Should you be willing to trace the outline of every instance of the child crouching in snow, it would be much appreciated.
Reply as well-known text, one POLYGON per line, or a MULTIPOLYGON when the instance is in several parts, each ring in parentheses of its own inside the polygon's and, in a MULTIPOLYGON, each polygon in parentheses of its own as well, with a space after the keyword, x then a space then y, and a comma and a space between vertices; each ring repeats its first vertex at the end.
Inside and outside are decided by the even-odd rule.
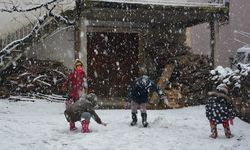
POLYGON ((233 120, 236 114, 235 114, 232 103, 231 104, 231 99, 227 96, 228 92, 227 86, 225 84, 221 84, 219 85, 218 85, 215 92, 210 92, 208 93, 209 99, 208 97, 208 102, 205 107, 206 109, 206 116, 208 119, 210 123, 211 131, 212 134, 209 136, 212 138, 217 138, 218 135, 217 130, 217 124, 222 124, 224 128, 225 136, 228 138, 234 137, 233 136, 230 129, 229 122, 232 124, 233 124, 233 120))
MULTIPOLYGON (((68 122, 72 122, 81 121, 82 128, 82 132, 85 133, 86 133, 90 132, 89 127, 90 119, 92 118, 99 124, 106 126, 106 123, 103 123, 100 118, 95 111, 94 107, 97 105, 97 98, 95 94, 91 93, 87 95, 82 95, 79 100, 74 103, 69 105, 64 112, 65 117, 68 122)), ((70 129, 70 130, 74 130, 78 129, 76 127, 74 129, 70 129)))

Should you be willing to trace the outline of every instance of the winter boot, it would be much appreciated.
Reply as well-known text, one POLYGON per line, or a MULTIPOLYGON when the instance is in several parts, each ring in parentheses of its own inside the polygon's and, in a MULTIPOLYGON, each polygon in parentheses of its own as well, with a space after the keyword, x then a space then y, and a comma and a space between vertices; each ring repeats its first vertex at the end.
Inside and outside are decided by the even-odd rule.
POLYGON ((224 122, 223 121, 223 125, 226 138, 232 138, 233 136, 231 133, 231 132, 228 121, 224 122))
POLYGON ((142 123, 143 127, 147 127, 148 126, 147 117, 147 113, 141 113, 142 121, 142 123))
POLYGON ((226 138, 232 138, 233 136, 230 130, 230 128, 224 128, 224 130, 226 138))
POLYGON ((136 125, 137 121, 137 114, 132 112, 132 122, 129 124, 132 126, 136 125))
POLYGON ((89 124, 90 122, 86 120, 84 120, 81 122, 82 126, 82 133, 89 133, 90 132, 89 128, 89 124))
POLYGON ((69 123, 70 129, 70 131, 73 131, 77 129, 75 125, 75 122, 71 122, 69 123))
POLYGON ((210 120, 211 133, 210 137, 215 139, 216 137, 217 139, 218 134, 217 130, 217 126, 215 122, 211 121, 210 120))
POLYGON ((210 137, 215 139, 215 137, 216 139, 218 135, 217 130, 217 128, 215 127, 216 128, 211 128, 211 133, 210 137))

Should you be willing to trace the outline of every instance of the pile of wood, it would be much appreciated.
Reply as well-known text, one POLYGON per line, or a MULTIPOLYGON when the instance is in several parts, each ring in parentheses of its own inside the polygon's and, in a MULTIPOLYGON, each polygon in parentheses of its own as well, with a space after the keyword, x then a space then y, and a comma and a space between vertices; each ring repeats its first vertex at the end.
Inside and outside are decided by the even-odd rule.
MULTIPOLYGON (((207 92, 210 90, 211 84, 209 81, 209 72, 211 69, 211 59, 207 56, 193 54, 186 50, 184 51, 179 51, 182 53, 175 53, 175 55, 171 57, 168 57, 168 60, 164 62, 166 62, 165 67, 162 68, 162 72, 157 83, 161 89, 165 89, 165 93, 166 93, 169 99, 171 107, 176 108, 186 106, 204 104, 206 101, 207 96, 207 92)), ((154 93, 150 101, 156 101, 157 97, 154 93)))
MULTIPOLYGON (((190 53, 190 54, 179 57, 178 63, 179 62, 180 62, 180 66, 175 69, 181 73, 178 74, 180 74, 178 78, 170 79, 170 83, 171 82, 175 83, 180 86, 182 92, 183 98, 183 104, 188 105, 196 105, 203 104, 206 102, 207 92, 212 89, 210 89, 209 74, 210 76, 209 72, 211 68, 211 60, 209 57, 201 55, 195 55, 190 53)), ((175 74, 177 73, 172 72, 175 74)))
POLYGON ((66 75, 68 71, 68 70, 63 64, 59 62, 46 60, 46 61, 42 60, 23 58, 21 58, 13 65, 9 67, 1 73, 0 87, 0 97, 9 97, 9 95, 31 95, 35 93, 50 94, 64 94, 64 91, 62 90, 62 86, 66 79, 66 75))

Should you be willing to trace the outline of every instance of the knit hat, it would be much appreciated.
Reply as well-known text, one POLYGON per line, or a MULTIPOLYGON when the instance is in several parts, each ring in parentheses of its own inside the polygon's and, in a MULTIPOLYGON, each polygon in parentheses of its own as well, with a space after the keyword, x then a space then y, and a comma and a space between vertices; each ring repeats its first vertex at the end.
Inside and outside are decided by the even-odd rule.
POLYGON ((74 65, 74 67, 81 66, 83 66, 83 64, 81 60, 77 59, 76 58, 74 65))
POLYGON ((95 106, 97 105, 97 98, 96 94, 92 93, 91 93, 87 95, 86 94, 86 99, 91 102, 92 105, 95 106))
POLYGON ((141 66, 140 68, 139 66, 139 75, 141 76, 142 75, 146 75, 147 74, 147 70, 145 66, 141 66))
POLYGON ((219 84, 216 88, 217 91, 222 92, 226 94, 228 94, 228 89, 227 85, 223 84, 219 84))

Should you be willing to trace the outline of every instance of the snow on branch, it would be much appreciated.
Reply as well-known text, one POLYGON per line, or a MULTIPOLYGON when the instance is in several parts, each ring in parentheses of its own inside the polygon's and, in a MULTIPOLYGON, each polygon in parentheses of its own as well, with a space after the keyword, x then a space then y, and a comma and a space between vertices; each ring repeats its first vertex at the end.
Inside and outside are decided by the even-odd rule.
POLYGON ((51 1, 50 1, 46 3, 39 5, 35 7, 25 9, 21 9, 16 6, 11 7, 13 8, 6 9, 8 8, 4 9, 0 9, 1 12, 7 12, 11 13, 16 12, 27 12, 40 9, 40 8, 45 7, 56 2, 58 3, 59 2, 63 0, 53 0, 51 1))
MULTIPOLYGON (((68 26, 76 24, 72 21, 70 21, 66 18, 60 15, 55 14, 52 12, 56 5, 49 9, 48 6, 49 5, 44 5, 44 6, 48 11, 47 13, 39 17, 37 22, 30 33, 21 39, 16 40, 10 43, 1 50, 0 53, 0 54, 4 53, 3 54, 9 53, 18 46, 27 41, 29 41, 38 33, 41 28, 41 27, 45 21, 48 17, 54 17, 57 21, 62 22, 68 26)), ((45 3, 47 4, 49 3, 45 3)), ((52 1, 51 2, 52 4, 52 1)))
POLYGON ((36 81, 43 84, 48 86, 51 87, 51 84, 48 83, 44 81, 37 79, 36 81))
POLYGON ((55 69, 53 69, 53 71, 61 75, 65 78, 67 78, 67 76, 63 73, 62 72, 55 69))
POLYGON ((60 21, 67 25, 73 25, 76 23, 73 21, 71 21, 67 18, 60 15, 56 14, 51 11, 50 10, 49 16, 56 18, 55 19, 60 21))
POLYGON ((215 69, 210 71, 211 79, 216 85, 222 83, 228 85, 232 87, 235 87, 240 88, 242 84, 247 76, 250 76, 250 64, 243 64, 239 63, 236 70, 232 70, 229 68, 224 68, 221 66, 219 66, 215 69))
POLYGON ((7 54, 5 53, 9 53, 18 46, 27 41, 31 40, 32 37, 38 33, 38 32, 41 28, 41 26, 45 21, 48 17, 48 14, 44 14, 43 16, 39 17, 38 21, 37 22, 30 33, 21 39, 16 40, 10 43, 6 46, 0 51, 0 55, 2 53, 7 54))
POLYGON ((48 15, 55 18, 56 20, 64 23, 67 25, 72 25, 76 24, 72 21, 68 20, 68 18, 62 16, 54 13, 52 11, 56 6, 57 5, 53 5, 52 9, 49 9, 47 5, 46 8, 49 12, 48 15))
POLYGON ((36 78, 34 78, 32 82, 34 82, 39 79, 45 77, 47 77, 47 75, 41 75, 37 76, 36 78))

